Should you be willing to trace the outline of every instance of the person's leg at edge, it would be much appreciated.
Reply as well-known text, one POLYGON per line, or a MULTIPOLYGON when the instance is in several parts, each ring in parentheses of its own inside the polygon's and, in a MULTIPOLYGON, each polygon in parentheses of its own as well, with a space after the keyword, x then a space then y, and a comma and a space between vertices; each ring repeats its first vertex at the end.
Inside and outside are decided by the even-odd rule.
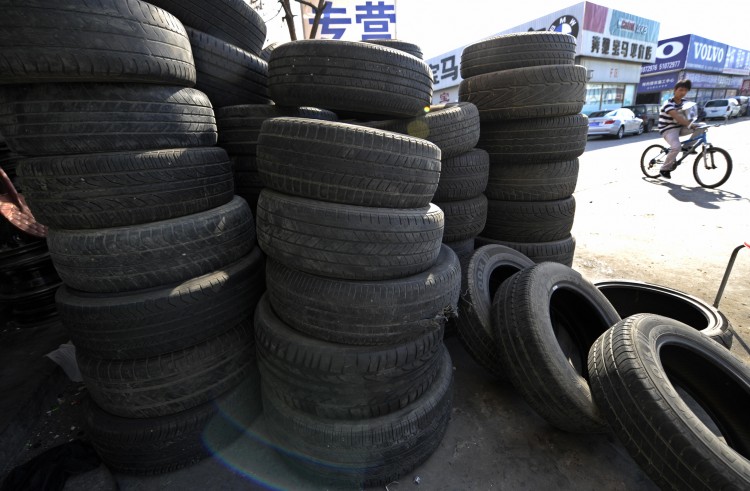
POLYGON ((663 132, 662 136, 669 145, 670 149, 660 170, 662 173, 666 172, 668 173, 674 169, 674 164, 676 160, 677 156, 681 149, 680 137, 681 133, 681 128, 673 128, 663 132))

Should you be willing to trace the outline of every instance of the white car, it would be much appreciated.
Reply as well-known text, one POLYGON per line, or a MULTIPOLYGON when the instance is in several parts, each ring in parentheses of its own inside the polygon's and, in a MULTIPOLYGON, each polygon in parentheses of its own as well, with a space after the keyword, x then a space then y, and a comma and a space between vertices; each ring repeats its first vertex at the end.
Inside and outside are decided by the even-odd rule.
POLYGON ((740 112, 741 107, 735 99, 731 98, 724 99, 716 99, 707 101, 704 107, 705 115, 705 120, 713 119, 717 119, 721 118, 727 120, 734 117, 738 117, 740 112))
POLYGON ((644 130, 643 120, 635 116, 632 110, 623 108, 620 108, 603 113, 597 112, 590 113, 588 120, 589 122, 588 132, 588 136, 611 136, 619 139, 628 134, 642 134, 644 130))

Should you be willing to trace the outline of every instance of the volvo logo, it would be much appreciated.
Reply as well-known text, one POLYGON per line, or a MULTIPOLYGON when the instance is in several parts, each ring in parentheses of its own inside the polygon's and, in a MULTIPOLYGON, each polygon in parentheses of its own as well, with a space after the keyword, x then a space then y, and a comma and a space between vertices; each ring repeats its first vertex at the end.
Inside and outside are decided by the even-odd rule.
POLYGON ((660 60, 668 59, 679 55, 684 49, 684 44, 679 41, 671 41, 660 45, 657 47, 655 59, 660 60))

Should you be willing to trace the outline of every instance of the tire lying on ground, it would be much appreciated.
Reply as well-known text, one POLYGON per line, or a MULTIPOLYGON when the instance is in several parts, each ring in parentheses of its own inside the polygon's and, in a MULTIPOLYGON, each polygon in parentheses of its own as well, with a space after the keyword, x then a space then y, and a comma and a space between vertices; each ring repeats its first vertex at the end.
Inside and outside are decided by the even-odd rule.
POLYGON ((18 169, 19 179, 24 189, 24 195, 37 220, 49 227, 67 229, 86 229, 125 226, 169 219, 201 212, 228 203, 235 196, 230 159, 223 149, 212 147, 199 147, 139 152, 109 153, 43 157, 23 159, 18 169))
POLYGON ((441 153, 437 146, 424 140, 391 132, 343 123, 294 118, 274 118, 263 123, 258 141, 257 154, 258 173, 266 187, 287 194, 319 200, 352 205, 394 208, 418 208, 429 204, 438 186, 441 166, 440 157, 441 153))
POLYGON ((459 294, 461 272, 456 254, 443 245, 435 264, 423 272, 395 279, 378 281, 344 280, 323 277, 302 272, 273 259, 267 259, 267 283, 268 299, 278 316, 289 325, 306 335, 333 343, 353 345, 393 345, 441 330, 446 318, 454 316, 459 294))
POLYGON ((444 214, 434 203, 424 207, 399 209, 367 207, 326 202, 282 194, 267 188, 262 191, 258 202, 257 231, 259 244, 267 255, 293 268, 312 274, 343 279, 368 280, 387 280, 420 273, 434 264, 440 252, 444 225, 444 214))
POLYGON ((428 65, 421 60, 393 49, 360 42, 317 40, 302 40, 282 44, 272 52, 269 63, 269 85, 271 98, 280 106, 312 106, 332 110, 343 116, 364 119, 381 119, 385 117, 412 117, 423 113, 430 104, 432 96, 432 74, 428 65))
POLYGON ((0 84, 18 84, 60 82, 117 82, 169 84, 191 86, 195 83, 196 75, 190 44, 183 26, 175 17, 160 9, 139 0, 104 0, 90 4, 76 0, 63 0, 52 2, 41 0, 1 0, 0 32, 4 33, 0 41, 0 84))
POLYGON ((520 162, 502 161, 489 165, 488 182, 485 194, 489 199, 515 201, 542 201, 557 200, 566 198, 574 193, 577 181, 579 168, 578 158, 570 160, 553 162, 520 162))
POLYGON ((492 304, 492 325, 500 362, 508 378, 530 406, 552 425, 564 431, 585 433, 607 431, 606 423, 592 399, 588 381, 587 360, 589 349, 600 335, 621 319, 615 309, 597 288, 572 269, 557 263, 546 262, 524 269, 505 280, 497 291, 492 304))
POLYGON ((371 39, 362 42, 383 46, 400 51, 410 54, 420 59, 423 59, 423 54, 421 48, 416 44, 394 39, 371 39))
POLYGON ((747 416, 747 409, 750 405, 750 368, 726 349, 708 339, 693 328, 673 319, 653 314, 637 314, 618 322, 599 337, 591 348, 588 357, 588 371, 594 400, 614 432, 634 459, 654 482, 663 489, 747 489, 750 478, 750 420, 747 416))
POLYGON ((548 242, 561 240, 570 235, 573 224, 575 212, 575 200, 573 196, 569 196, 563 199, 546 201, 521 201, 487 200, 487 221, 482 234, 486 237, 511 242, 548 242))
POLYGON ((575 238, 570 234, 566 237, 557 241, 543 242, 513 242, 491 239, 480 235, 475 238, 476 247, 492 244, 496 244, 506 246, 518 251, 529 258, 535 263, 546 262, 556 262, 572 268, 575 250, 575 238))

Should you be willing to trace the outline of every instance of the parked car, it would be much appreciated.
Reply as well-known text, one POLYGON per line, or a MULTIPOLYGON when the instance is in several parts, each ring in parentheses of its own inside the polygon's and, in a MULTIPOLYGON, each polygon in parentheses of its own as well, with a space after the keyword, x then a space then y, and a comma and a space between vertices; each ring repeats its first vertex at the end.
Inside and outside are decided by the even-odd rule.
POLYGON ((738 117, 740 110, 740 106, 736 99, 730 98, 726 98, 724 99, 716 99, 707 101, 704 107, 706 113, 705 118, 706 120, 715 119, 719 119, 721 118, 727 120, 734 117, 738 117))
POLYGON ((657 104, 634 104, 636 105, 624 106, 622 107, 630 110, 644 122, 644 131, 649 132, 658 125, 660 106, 657 104))
POLYGON ((750 97, 746 96, 735 96, 734 99, 738 101, 738 103, 740 106, 740 111, 739 115, 740 117, 747 116, 748 114, 748 104, 750 100, 750 97))
POLYGON ((617 138, 621 138, 627 134, 641 134, 644 130, 644 123, 642 119, 637 117, 630 109, 622 108, 608 111, 601 115, 594 115, 598 112, 592 112, 589 116, 588 136, 594 136, 598 135, 605 136, 612 136, 617 138))

